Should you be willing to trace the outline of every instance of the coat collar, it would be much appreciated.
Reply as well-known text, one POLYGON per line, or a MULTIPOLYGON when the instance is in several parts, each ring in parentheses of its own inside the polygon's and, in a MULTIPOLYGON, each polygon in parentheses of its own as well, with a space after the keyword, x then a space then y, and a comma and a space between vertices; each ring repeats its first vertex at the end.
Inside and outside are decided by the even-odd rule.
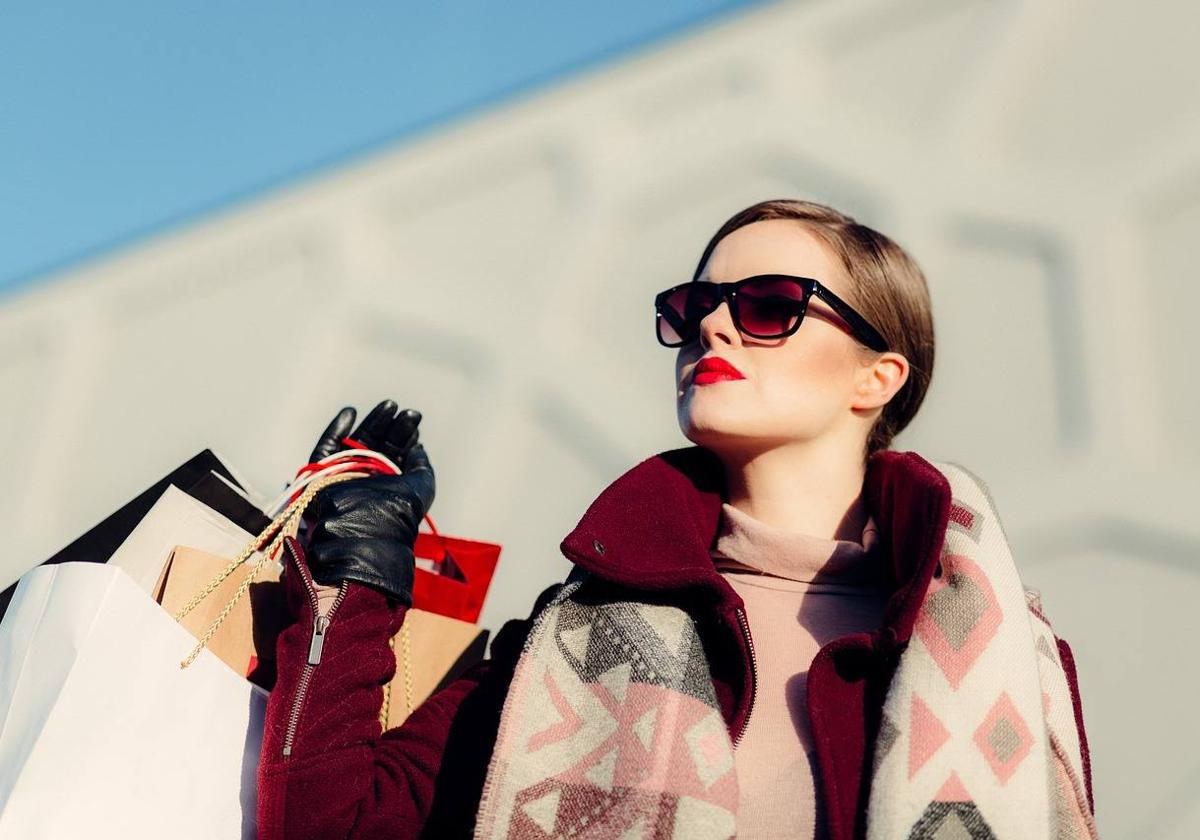
MULTIPOLYGON (((740 606, 740 598, 714 568, 709 552, 716 538, 725 494, 723 466, 711 451, 695 445, 661 452, 637 464, 604 489, 559 546, 565 556, 594 576, 639 590, 698 589, 711 594, 721 607, 740 606)), ((890 644, 909 639, 919 607, 939 559, 949 515, 951 495, 948 479, 931 463, 912 451, 880 451, 869 457, 864 482, 864 501, 879 528, 878 556, 889 566, 892 594, 886 605, 882 633, 890 644)))

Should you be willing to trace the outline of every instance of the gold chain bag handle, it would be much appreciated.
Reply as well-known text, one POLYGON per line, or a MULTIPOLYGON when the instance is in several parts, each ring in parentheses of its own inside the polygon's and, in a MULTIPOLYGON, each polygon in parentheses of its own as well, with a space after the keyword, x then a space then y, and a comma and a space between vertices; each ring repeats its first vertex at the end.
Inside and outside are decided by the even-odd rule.
MULTIPOLYGON (((404 678, 405 700, 405 719, 413 712, 413 695, 410 623, 406 617, 399 634, 402 646, 402 663, 404 678)), ((385 732, 388 728, 391 688, 391 680, 383 686, 383 700, 379 715, 380 726, 385 732)), ((395 644, 395 636, 389 639, 389 648, 394 654, 395 644)))
MULTIPOLYGON (((348 472, 324 477, 313 482, 293 503, 289 505, 210 582, 175 614, 174 619, 178 622, 216 589, 257 551, 263 551, 264 557, 251 566, 241 584, 229 601, 210 625, 180 666, 185 669, 196 659, 228 615, 253 582, 264 565, 287 536, 295 537, 304 512, 320 490, 335 483, 367 476, 364 472, 348 472)), ((411 635, 409 625, 406 621, 401 630, 405 697, 405 717, 412 713, 413 706, 413 692, 411 658, 411 635)), ((382 728, 386 730, 389 715, 391 681, 383 686, 383 700, 379 716, 382 728)), ((395 637, 389 639, 389 649, 394 651, 395 637)))
POLYGON ((214 591, 257 551, 263 551, 263 557, 251 566, 241 584, 229 601, 213 621, 189 654, 180 664, 181 669, 186 668, 196 659, 236 604, 249 588, 263 567, 271 558, 287 536, 296 536, 304 512, 319 491, 330 485, 370 475, 364 472, 345 472, 323 477, 309 484, 298 498, 290 504, 215 577, 195 596, 173 616, 178 622, 214 591))

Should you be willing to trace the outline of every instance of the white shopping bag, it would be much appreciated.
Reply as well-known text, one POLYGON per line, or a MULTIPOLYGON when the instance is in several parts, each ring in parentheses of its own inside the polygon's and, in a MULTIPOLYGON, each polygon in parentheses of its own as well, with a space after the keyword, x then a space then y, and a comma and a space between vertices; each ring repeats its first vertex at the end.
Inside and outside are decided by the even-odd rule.
POLYGON ((214 554, 232 558, 253 539, 251 535, 211 508, 174 486, 169 486, 107 562, 124 569, 143 591, 151 594, 166 562, 177 545, 184 545, 214 554))
POLYGON ((187 670, 179 666, 196 641, 118 567, 86 562, 37 567, 23 576, 0 628, 0 837, 26 840, 89 837, 251 838, 255 836, 256 772, 267 693, 238 676, 206 649, 187 670))

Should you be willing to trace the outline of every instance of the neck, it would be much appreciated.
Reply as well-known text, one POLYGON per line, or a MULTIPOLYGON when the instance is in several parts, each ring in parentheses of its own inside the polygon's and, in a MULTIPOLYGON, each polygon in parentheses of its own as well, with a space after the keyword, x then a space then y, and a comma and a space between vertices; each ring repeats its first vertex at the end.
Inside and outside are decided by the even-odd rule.
POLYGON ((831 446, 821 447, 816 441, 789 443, 759 452, 717 453, 725 468, 728 503, 756 520, 776 527, 829 539, 859 540, 869 515, 862 497, 865 468, 859 457, 848 457, 844 449, 831 446))

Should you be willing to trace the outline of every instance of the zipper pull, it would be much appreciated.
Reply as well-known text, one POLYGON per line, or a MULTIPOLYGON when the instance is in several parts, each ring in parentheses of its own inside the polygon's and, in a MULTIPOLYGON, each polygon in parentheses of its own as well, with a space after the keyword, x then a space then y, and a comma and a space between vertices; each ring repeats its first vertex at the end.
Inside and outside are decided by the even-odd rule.
POLYGON ((330 622, 328 616, 323 615, 317 617, 314 624, 313 632, 308 655, 307 663, 314 666, 319 664, 322 656, 325 634, 330 622))

